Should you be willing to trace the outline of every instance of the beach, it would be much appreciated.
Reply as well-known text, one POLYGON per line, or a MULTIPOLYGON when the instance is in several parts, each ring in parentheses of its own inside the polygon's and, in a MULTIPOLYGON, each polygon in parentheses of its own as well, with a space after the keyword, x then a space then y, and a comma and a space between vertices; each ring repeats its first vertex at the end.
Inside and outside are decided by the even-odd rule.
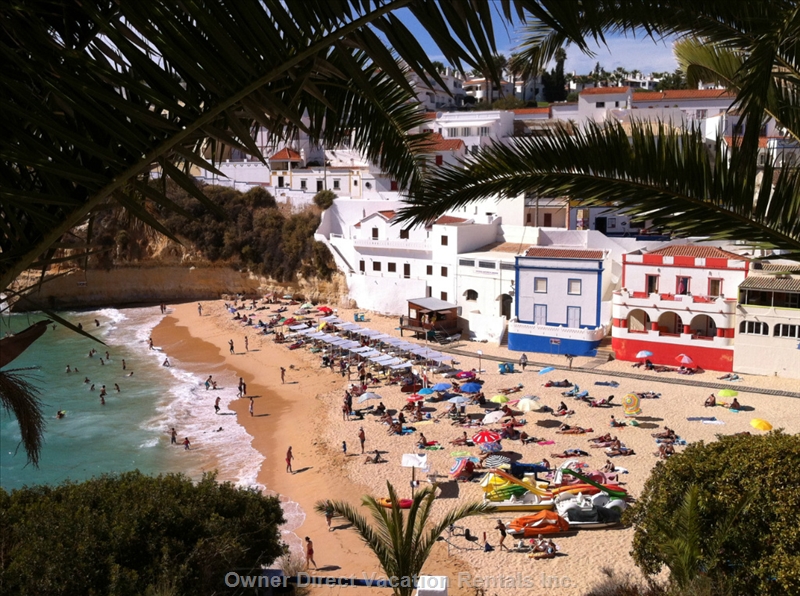
MULTIPOLYGON (((348 381, 335 372, 320 367, 320 357, 303 349, 292 351, 234 320, 221 301, 202 302, 203 316, 199 316, 196 302, 169 307, 168 314, 153 331, 153 340, 174 363, 203 379, 211 373, 222 388, 196 391, 194 408, 212 412, 216 395, 230 399, 229 407, 252 439, 250 447, 263 459, 256 476, 257 483, 286 502, 285 540, 299 553, 303 536, 312 537, 320 576, 383 575, 375 558, 351 528, 327 529, 324 517, 312 511, 315 502, 327 498, 358 503, 362 494, 386 497, 386 482, 391 481, 402 497, 410 496, 410 469, 399 466, 402 453, 415 453, 420 433, 445 448, 425 451, 442 487, 435 506, 435 515, 464 502, 483 498, 478 482, 450 483, 448 473, 455 458, 450 453, 463 450, 478 456, 478 447, 452 447, 448 441, 477 431, 434 419, 449 404, 425 404, 434 418, 415 425, 412 435, 390 436, 377 417, 367 415, 364 420, 343 420, 341 404, 348 381), (388 463, 365 466, 357 434, 362 426, 366 436, 366 451, 381 450, 388 463), (249 399, 235 397, 240 376, 247 385, 247 395, 253 397, 253 417, 248 413, 249 399), (295 474, 287 473, 284 459, 289 446, 293 448, 295 474), (280 367, 286 368, 286 384, 281 384, 280 367), (342 440, 347 442, 347 455, 342 453, 342 440), (234 340, 233 355, 227 342, 234 340), (248 335, 249 351, 243 345, 248 335)), ((578 458, 599 470, 607 460, 602 450, 588 449, 587 438, 611 432, 636 454, 612 460, 627 471, 618 480, 636 498, 659 458, 653 454, 658 446, 651 435, 668 425, 683 441, 713 441, 718 433, 757 432, 749 425, 751 418, 763 418, 790 433, 800 432, 800 411, 795 398, 740 391, 737 399, 746 409, 737 413, 723 407, 705 408, 702 403, 715 390, 693 385, 692 380, 720 382, 713 371, 689 378, 672 373, 651 373, 643 380, 622 376, 629 373, 645 374, 626 362, 592 363, 590 358, 575 358, 572 370, 557 369, 541 376, 535 364, 523 372, 501 375, 492 356, 501 356, 515 363, 520 355, 490 344, 463 342, 458 349, 474 354, 479 348, 485 355, 480 364, 486 398, 522 384, 521 391, 510 398, 531 394, 553 409, 563 400, 576 412, 566 423, 594 430, 588 435, 563 435, 555 433, 564 420, 547 413, 527 412, 522 430, 551 444, 542 445, 503 441, 505 449, 521 454, 521 462, 534 463, 546 458, 555 466, 561 462, 550 455, 571 448, 585 449, 591 455, 578 458), (609 428, 610 415, 625 419, 621 400, 630 392, 654 392, 661 397, 642 400, 638 427, 609 428), (543 386, 546 381, 566 378, 599 399, 614 395, 611 408, 592 408, 578 400, 562 397, 563 388, 543 386), (688 417, 714 417, 714 424, 692 421, 688 417), (594 384, 614 382, 616 387, 594 384)), ((640 578, 630 554, 633 529, 586 530, 555 539, 561 554, 552 560, 531 560, 522 552, 483 552, 481 536, 486 532, 490 543, 496 547, 500 536, 494 528, 499 518, 507 522, 523 514, 501 513, 461 521, 479 540, 475 543, 458 536, 437 544, 424 572, 450 577, 450 594, 474 594, 481 577, 493 586, 486 592, 505 596, 525 587, 555 589, 557 594, 583 594, 612 572, 619 577, 640 578)), ((794 380, 748 376, 740 383, 730 383, 731 390, 750 385, 782 391, 798 391, 794 380)), ((380 385, 374 388, 389 409, 398 410, 407 402, 398 385, 380 385)), ((398 337, 397 318, 370 314, 362 325, 398 337)), ((528 353, 529 360, 565 366, 564 356, 528 353)), ((456 355, 458 369, 479 369, 478 356, 456 355)), ((217 415, 223 428, 216 436, 225 436, 228 410, 217 415)), ((353 320, 353 311, 339 308, 338 315, 345 320, 353 320)), ((191 438, 193 448, 203 449, 203 435, 191 438)), ((243 312, 267 320, 269 311, 243 312)), ((431 384, 445 380, 438 376, 430 376, 431 384)), ((511 536, 504 543, 513 547, 511 536)), ((475 405, 468 412, 481 411, 475 405)))

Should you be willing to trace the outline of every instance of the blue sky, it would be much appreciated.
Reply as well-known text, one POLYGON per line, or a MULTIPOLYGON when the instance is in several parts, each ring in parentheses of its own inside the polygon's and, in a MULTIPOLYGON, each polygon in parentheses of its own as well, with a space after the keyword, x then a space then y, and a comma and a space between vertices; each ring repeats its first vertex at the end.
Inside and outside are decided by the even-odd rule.
MULTIPOLYGON (((671 71, 678 67, 672 53, 671 43, 657 43, 648 38, 637 39, 621 37, 608 37, 608 47, 593 46, 594 57, 585 55, 574 46, 566 47, 567 59, 564 71, 586 74, 593 69, 598 60, 606 70, 611 71, 620 66, 630 70, 636 69, 644 73, 671 71)), ((408 27, 433 60, 442 60, 442 57, 430 38, 408 12, 400 11, 398 15, 408 27)), ((514 47, 521 40, 514 30, 507 30, 501 27, 496 27, 496 38, 498 50, 507 56, 511 54, 514 47)))

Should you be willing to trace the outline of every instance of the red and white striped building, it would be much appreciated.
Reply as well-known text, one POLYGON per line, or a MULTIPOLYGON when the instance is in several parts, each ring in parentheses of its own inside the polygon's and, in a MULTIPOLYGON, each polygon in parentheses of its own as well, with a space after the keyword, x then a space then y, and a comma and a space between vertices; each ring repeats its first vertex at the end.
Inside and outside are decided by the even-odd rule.
POLYGON ((750 262, 746 258, 714 247, 688 244, 671 246, 648 253, 639 251, 623 255, 622 289, 614 293, 612 307, 612 345, 617 359, 631 361, 641 360, 635 356, 642 350, 652 352, 652 363, 673 366, 678 365, 678 356, 685 353, 696 365, 704 369, 728 372, 732 371, 738 287, 747 276, 750 262))

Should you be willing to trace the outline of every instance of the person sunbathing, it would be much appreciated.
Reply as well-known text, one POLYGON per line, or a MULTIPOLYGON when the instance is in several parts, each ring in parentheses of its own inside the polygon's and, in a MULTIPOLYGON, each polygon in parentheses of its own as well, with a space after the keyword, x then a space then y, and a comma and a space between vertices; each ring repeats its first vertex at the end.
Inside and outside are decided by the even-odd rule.
POLYGON ((425 437, 424 433, 420 433, 419 440, 418 438, 417 446, 419 449, 423 449, 428 446, 428 442, 426 437, 425 437))
POLYGON ((521 415, 524 413, 516 411, 515 411, 510 408, 507 404, 504 404, 501 409, 504 414, 513 418, 515 416, 521 415))
POLYGON ((606 433, 606 434, 588 439, 589 442, 605 442, 613 440, 611 435, 610 433, 606 433))
POLYGON ((617 442, 617 438, 615 435, 613 438, 609 437, 609 439, 604 441, 600 441, 592 442, 589 448, 605 448, 613 446, 617 442))
POLYGON ((667 366, 659 366, 654 369, 656 373, 669 372, 674 372, 675 369, 672 368, 667 366))
POLYGON ((406 422, 405 416, 404 415, 402 411, 398 413, 397 417, 397 421, 401 424, 405 424, 406 422))
POLYGON ((500 388, 499 393, 506 395, 516 393, 521 391, 524 385, 520 384, 519 385, 509 388, 501 389, 500 388))
POLYGON ((614 464, 614 463, 609 460, 607 460, 605 465, 604 466, 601 471, 606 474, 616 472, 616 468, 614 464))
POLYGON ((664 428, 665 430, 659 433, 653 433, 651 436, 655 438, 666 439, 676 439, 676 433, 671 429, 665 426, 664 428))
POLYGON ((558 417, 567 416, 575 414, 575 410, 558 409, 560 410, 553 412, 553 415, 558 417))
POLYGON ((403 433, 403 427, 401 423, 397 422, 393 422, 390 426, 390 428, 388 432, 389 435, 402 435, 403 433))
POLYGON ((730 405, 729 406, 730 409, 737 410, 741 410, 741 406, 738 401, 735 397, 734 398, 730 405))
POLYGON ((716 405, 716 399, 714 394, 713 393, 705 400, 704 405, 706 407, 715 407, 716 405))
POLYGON ((634 394, 636 395, 641 399, 655 399, 660 398, 661 394, 660 393, 650 392, 642 392, 634 394))
POLYGON ((614 441, 612 446, 606 449, 606 452, 610 457, 635 455, 635 452, 631 449, 624 446, 619 440, 614 441))
POLYGON ((616 420, 614 416, 612 415, 611 414, 610 421, 610 426, 615 428, 619 427, 623 427, 627 426, 625 422, 616 420))
POLYGON ((534 437, 529 436, 525 431, 521 431, 519 435, 519 440, 520 440, 522 444, 527 444, 537 442, 541 440, 540 438, 534 437))
POLYGON ((566 449, 561 453, 551 453, 551 457, 562 458, 570 458, 578 456, 589 456, 589 453, 579 449, 566 449))
POLYGON ((608 398, 604 398, 599 401, 592 399, 588 399, 590 407, 611 407, 611 402, 615 396, 612 395, 608 398))
POLYGON ((573 384, 566 379, 562 381, 548 381, 543 385, 546 387, 564 387, 564 388, 573 386, 573 384))
POLYGON ((654 370, 655 368, 654 364, 648 359, 645 362, 645 366, 646 370, 654 370))
POLYGON ((501 426, 508 429, 524 426, 524 423, 517 421, 515 417, 512 415, 510 419, 501 426))
POLYGON ((462 437, 460 437, 451 441, 450 440, 450 444, 455 445, 466 445, 470 441, 465 430, 462 435, 462 437))
POLYGON ((563 424, 557 432, 556 430, 556 434, 584 434, 589 432, 593 432, 593 429, 585 429, 581 427, 577 426, 578 427, 572 427, 568 425, 563 424))
POLYGON ((383 415, 386 411, 386 407, 383 403, 382 400, 377 407, 375 409, 375 414, 379 415, 383 415))
POLYGON ((670 444, 661 444, 658 449, 659 450, 653 454, 661 459, 666 459, 674 454, 674 447, 670 444))

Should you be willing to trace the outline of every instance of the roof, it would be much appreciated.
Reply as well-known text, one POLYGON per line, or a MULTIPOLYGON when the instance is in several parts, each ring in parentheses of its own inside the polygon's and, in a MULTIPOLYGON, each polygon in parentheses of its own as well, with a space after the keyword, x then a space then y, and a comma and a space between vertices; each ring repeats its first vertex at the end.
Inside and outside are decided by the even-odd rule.
POLYGON ((739 286, 740 289, 755 289, 779 291, 794 292, 800 292, 800 278, 796 277, 789 278, 769 276, 751 275, 746 278, 739 286))
POLYGON ((424 148, 428 152, 455 151, 465 147, 464 141, 456 138, 446 139, 439 133, 433 133, 429 135, 429 141, 424 148))
POLYGON ((434 220, 434 225, 446 225, 464 223, 470 220, 466 219, 452 216, 445 215, 440 217, 435 221, 434 220))
POLYGON ((595 87, 583 89, 580 93, 580 95, 593 95, 616 94, 626 94, 630 91, 630 87, 595 87))
POLYGON ((525 253, 525 257, 550 258, 574 259, 603 260, 605 253, 601 250, 577 249, 560 249, 537 247, 530 247, 525 253))
POLYGON ((427 120, 435 120, 438 113, 434 112, 425 112, 423 117, 427 120))
POLYGON ((515 255, 520 253, 522 248, 520 243, 514 242, 496 242, 484 246, 471 252, 499 252, 515 254, 515 255))
POLYGON ((302 161, 301 155, 298 152, 288 148, 284 148, 279 151, 269 158, 269 161, 302 161))
POLYGON ((687 244, 671 245, 645 254, 651 255, 674 256, 682 256, 698 258, 717 258, 738 260, 745 261, 749 259, 728 251, 723 250, 717 247, 701 245, 687 244))
POLYGON ((550 114, 550 107, 531 107, 529 108, 520 108, 511 110, 514 114, 518 115, 533 114, 550 114))
POLYGON ((378 215, 385 219, 385 220, 390 221, 395 217, 397 211, 391 210, 380 210, 375 212, 370 213, 361 219, 354 227, 360 227, 361 223, 369 219, 375 215, 378 215))
MULTIPOLYGON (((767 148, 769 138, 764 136, 759 137, 758 144, 758 149, 763 149, 767 148)), ((732 147, 733 143, 733 136, 725 136, 724 139, 726 144, 732 147)), ((737 146, 741 145, 742 139, 741 137, 737 137, 737 146)))
POLYGON ((457 308, 457 305, 436 298, 428 297, 421 298, 408 299, 407 301, 424 309, 427 309, 433 311, 437 311, 457 308))
POLYGON ((776 262, 769 262, 757 261, 753 263, 752 270, 759 270, 777 272, 800 272, 800 263, 792 261, 776 262))
POLYGON ((388 220, 392 220, 395 216, 396 215, 396 211, 392 210, 379 210, 381 211, 376 212, 384 217, 384 218, 388 220))
POLYGON ((704 99, 734 99, 735 95, 723 89, 686 89, 682 90, 670 90, 651 92, 635 92, 632 97, 632 102, 647 101, 691 100, 704 99))

